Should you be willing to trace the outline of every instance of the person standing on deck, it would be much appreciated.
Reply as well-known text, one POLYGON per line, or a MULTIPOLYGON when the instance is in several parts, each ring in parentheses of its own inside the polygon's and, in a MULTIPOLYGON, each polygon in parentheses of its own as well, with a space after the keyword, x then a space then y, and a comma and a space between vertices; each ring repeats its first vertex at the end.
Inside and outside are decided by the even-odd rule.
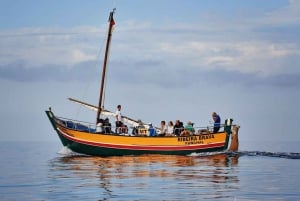
POLYGON ((116 131, 116 133, 119 133, 121 129, 120 129, 122 126, 123 125, 121 111, 121 105, 118 105, 117 108, 115 115, 116 131))
POLYGON ((221 119, 219 115, 215 112, 214 113, 213 111, 212 116, 214 123, 214 125, 213 132, 216 133, 219 131, 220 127, 221 119))

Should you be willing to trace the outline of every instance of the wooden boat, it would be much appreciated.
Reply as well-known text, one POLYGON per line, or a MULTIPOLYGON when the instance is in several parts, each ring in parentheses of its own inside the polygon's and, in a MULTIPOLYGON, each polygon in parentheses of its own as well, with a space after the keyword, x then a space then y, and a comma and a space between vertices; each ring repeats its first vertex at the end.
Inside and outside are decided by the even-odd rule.
MULTIPOLYGON (((207 126, 200 128, 195 128, 195 132, 185 136, 163 136, 159 135, 153 136, 149 136, 149 126, 145 124, 143 128, 135 129, 137 132, 133 135, 130 130, 135 128, 141 123, 135 120, 125 116, 122 116, 125 122, 132 125, 132 127, 118 131, 110 127, 108 131, 104 129, 98 134, 95 124, 55 116, 50 107, 46 112, 46 113, 54 129, 58 135, 63 145, 75 152, 88 155, 105 156, 135 155, 148 154, 186 155, 194 153, 205 152, 215 152, 224 151, 228 149, 230 138, 232 142, 236 142, 234 147, 231 151, 237 150, 238 140, 237 138, 238 126, 232 125, 232 119, 227 119, 224 124, 219 125, 221 128, 219 132, 213 133, 213 126, 207 126), (231 135, 234 130, 235 135, 231 135)), ((96 106, 73 99, 69 99, 90 109, 97 111, 97 121, 103 115, 114 116, 114 113, 104 108, 103 107, 103 99, 106 69, 110 44, 112 33, 112 29, 115 23, 113 17, 115 9, 109 14, 109 26, 103 67, 99 101, 99 105, 96 106)))

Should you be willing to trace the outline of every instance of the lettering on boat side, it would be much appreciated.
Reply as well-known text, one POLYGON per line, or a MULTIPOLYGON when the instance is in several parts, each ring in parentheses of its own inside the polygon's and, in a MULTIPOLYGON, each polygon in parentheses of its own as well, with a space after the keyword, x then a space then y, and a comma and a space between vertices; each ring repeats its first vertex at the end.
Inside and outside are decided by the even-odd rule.
POLYGON ((204 135, 194 136, 190 136, 178 137, 178 142, 185 142, 185 145, 198 144, 204 144, 204 141, 202 140, 211 139, 215 138, 213 133, 208 135, 204 135))
POLYGON ((144 135, 148 134, 148 129, 145 129, 141 128, 139 129, 138 130, 139 135, 140 134, 144 134, 144 135))

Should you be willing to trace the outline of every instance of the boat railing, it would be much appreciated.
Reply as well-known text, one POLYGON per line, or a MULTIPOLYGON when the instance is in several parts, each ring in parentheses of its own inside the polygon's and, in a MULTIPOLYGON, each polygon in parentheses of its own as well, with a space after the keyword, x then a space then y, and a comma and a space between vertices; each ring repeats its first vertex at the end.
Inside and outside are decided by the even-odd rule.
POLYGON ((63 126, 73 130, 89 132, 90 133, 94 133, 96 130, 96 124, 94 123, 87 122, 76 120, 66 118, 62 117, 56 117, 56 122, 62 125, 63 126))
MULTIPOLYGON (((88 122, 76 120, 56 116, 56 123, 57 123, 65 127, 73 130, 86 132, 95 134, 96 132, 97 134, 97 124, 88 122)), ((118 128, 112 126, 108 126, 102 125, 101 127, 101 131, 99 132, 106 134, 119 133, 119 130, 121 134, 121 130, 120 128, 116 129, 118 128)), ((125 133, 129 133, 128 129, 125 133)))
MULTIPOLYGON (((96 132, 97 134, 97 125, 94 123, 76 120, 60 117, 56 117, 56 122, 61 125, 68 128, 73 130, 86 132, 95 134, 96 132)), ((103 125, 102 124, 100 133, 109 134, 115 133, 120 134, 133 134, 134 128, 136 127, 126 127, 126 128, 122 130, 122 128, 117 128, 114 126, 107 126, 103 125)), ((203 126, 201 127, 195 126, 193 131, 191 134, 199 135, 200 134, 206 134, 213 133, 214 126, 203 126)), ((184 129, 185 128, 174 128, 174 133, 181 133, 184 129)), ((220 130, 218 131, 224 131, 225 124, 220 124, 220 130)), ((147 134, 148 129, 144 129, 142 133, 147 134)), ((158 134, 160 133, 158 128, 156 128, 158 134)))
MULTIPOLYGON (((214 131, 214 126, 212 125, 210 126, 194 126, 193 129, 192 134, 200 134, 213 133, 214 131)), ((180 128, 174 128, 174 133, 175 133, 179 132, 178 133, 182 132, 185 128, 183 127, 180 128)), ((226 125, 224 124, 220 124, 219 128, 220 126, 219 132, 223 132, 226 125)))

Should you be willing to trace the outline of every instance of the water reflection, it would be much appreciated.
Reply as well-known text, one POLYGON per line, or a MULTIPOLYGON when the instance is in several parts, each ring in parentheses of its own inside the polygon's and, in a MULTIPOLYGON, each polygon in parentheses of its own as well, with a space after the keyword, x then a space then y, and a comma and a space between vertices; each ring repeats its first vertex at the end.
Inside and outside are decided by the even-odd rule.
POLYGON ((202 156, 176 156, 154 155, 133 156, 113 157, 107 157, 75 156, 58 158, 52 161, 52 166, 58 169, 65 170, 72 170, 75 175, 86 178, 90 177, 94 177, 96 173, 108 178, 116 177, 117 178, 140 177, 149 177, 153 176, 166 177, 171 177, 180 175, 184 177, 194 176, 197 174, 213 170, 217 173, 224 173, 225 170, 229 170, 225 167, 235 167, 238 163, 238 155, 233 156, 229 156, 226 154, 216 154, 218 155, 202 156), (180 172, 189 172, 186 174, 177 174, 180 172))
MULTIPOLYGON (((142 198, 146 200, 152 196, 159 196, 159 194, 164 194, 169 191, 168 199, 172 200, 172 196, 174 195, 173 199, 178 199, 178 196, 184 198, 184 193, 194 193, 195 199, 200 195, 205 198, 227 197, 230 190, 237 190, 239 181, 236 167, 238 164, 238 155, 231 156, 225 153, 220 154, 200 156, 179 156, 157 155, 130 156, 116 157, 102 157, 76 156, 57 158, 50 161, 51 173, 49 176, 56 180, 63 179, 80 181, 80 186, 77 182, 76 187, 84 188, 89 187, 97 188, 103 192, 99 195, 103 201, 116 196, 129 197, 132 199, 140 199, 141 197, 132 198, 133 193, 139 191, 139 196, 147 196, 142 198), (176 189, 185 188, 185 192, 178 195, 176 189)), ((70 183, 74 186, 74 181, 70 183)))

